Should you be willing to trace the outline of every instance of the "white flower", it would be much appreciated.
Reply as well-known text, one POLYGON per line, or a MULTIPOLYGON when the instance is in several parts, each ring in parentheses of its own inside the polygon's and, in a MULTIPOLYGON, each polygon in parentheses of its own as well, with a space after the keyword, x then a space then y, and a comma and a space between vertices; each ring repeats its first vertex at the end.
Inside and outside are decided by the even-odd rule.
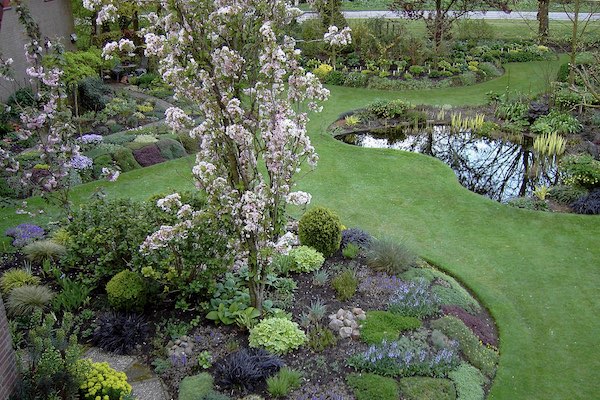
POLYGON ((286 197, 286 201, 290 204, 301 206, 305 206, 309 204, 312 198, 311 194, 305 192, 299 191, 295 192, 293 192, 289 193, 286 197))

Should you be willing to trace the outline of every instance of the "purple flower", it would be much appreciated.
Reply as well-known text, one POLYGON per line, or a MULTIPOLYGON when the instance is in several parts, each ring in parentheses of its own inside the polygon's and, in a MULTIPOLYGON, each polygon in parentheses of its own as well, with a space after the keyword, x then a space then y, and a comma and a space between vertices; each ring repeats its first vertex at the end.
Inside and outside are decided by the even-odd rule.
POLYGON ((97 144, 102 142, 104 138, 100 135, 96 134, 88 134, 81 136, 78 140, 83 144, 97 144))
POLYGON ((10 228, 5 231, 5 235, 9 236, 14 238, 12 245, 15 247, 23 247, 28 244, 44 237, 45 232, 43 228, 33 224, 24 223, 12 228, 10 228))
POLYGON ((74 155, 76 156, 72 157, 70 163, 71 167, 77 170, 83 170, 91 168, 93 166, 93 162, 92 159, 86 156, 82 155, 74 155))

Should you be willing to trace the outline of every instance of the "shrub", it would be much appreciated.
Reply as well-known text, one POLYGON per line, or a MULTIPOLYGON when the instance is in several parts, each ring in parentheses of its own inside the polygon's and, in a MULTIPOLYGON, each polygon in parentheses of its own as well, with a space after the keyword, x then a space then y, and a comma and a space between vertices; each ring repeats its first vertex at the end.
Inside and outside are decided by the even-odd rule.
POLYGON ((345 82, 346 76, 343 72, 339 71, 332 71, 326 76, 325 81, 326 84, 337 85, 342 86, 345 82))
POLYGON ((377 271, 382 271, 392 275, 401 273, 405 271, 416 264, 417 258, 415 254, 403 244, 393 240, 385 238, 373 241, 366 254, 366 262, 369 267, 377 271))
POLYGON ((571 204, 571 206, 574 212, 580 214, 592 214, 590 215, 600 214, 600 189, 596 189, 590 193, 586 196, 579 199, 571 204))
POLYGON ((198 152, 199 148, 199 139, 190 137, 190 135, 182 132, 177 134, 177 137, 185 149, 188 154, 194 154, 198 152))
POLYGON ((300 387, 302 379, 302 373, 287 367, 285 367, 280 369, 278 373, 274 376, 267 378, 267 389, 270 395, 276 398, 286 396, 292 391, 300 387))
POLYGON ((159 149, 161 154, 165 159, 169 160, 183 157, 187 155, 186 151, 182 144, 176 140, 167 138, 162 138, 164 139, 159 140, 156 144, 159 149))
POLYGON ((94 345, 106 351, 119 354, 131 354, 135 349, 137 345, 143 343, 149 335, 150 331, 149 325, 141 315, 131 313, 127 314, 123 313, 105 313, 98 317, 95 324, 96 326, 92 336, 92 341, 94 345))
POLYGON ((301 346, 306 342, 307 338, 304 332, 298 328, 298 324, 287 319, 283 318, 266 318, 250 330, 249 343, 250 347, 262 347, 271 352, 277 354, 284 354, 301 346))
POLYGON ((390 341, 396 340, 402 331, 417 329, 421 326, 421 321, 413 317, 400 316, 386 311, 368 311, 366 319, 361 325, 360 336, 362 340, 369 344, 374 344, 382 342, 383 340, 390 341))
POLYGON ((400 380, 399 385, 401 393, 404 399, 409 400, 456 400, 456 390, 452 381, 440 378, 420 377, 408 377, 400 380))
POLYGON ((462 320, 465 325, 471 329, 475 335, 479 338, 482 343, 493 346, 497 346, 497 339, 493 323, 487 321, 480 317, 472 315, 459 306, 447 305, 441 307, 444 314, 453 316, 462 320))
POLYGON ((324 255, 324 257, 328 257, 339 249, 341 241, 341 222, 337 214, 328 209, 321 207, 315 207, 306 212, 299 220, 298 231, 301 244, 312 247, 324 255))
POLYGON ((41 262, 47 259, 50 260, 56 260, 66 253, 66 248, 62 245, 55 242, 51 240, 40 240, 35 242, 30 243, 23 248, 23 252, 29 260, 36 262, 41 262))
POLYGON ((568 62, 560 65, 557 75, 557 81, 562 82, 567 82, 570 72, 570 67, 568 62))
POLYGON ((316 250, 310 247, 306 246, 300 246, 293 249, 289 252, 292 262, 290 270, 298 272, 311 272, 319 269, 323 265, 324 261, 323 255, 316 250))
POLYGON ((121 310, 142 310, 146 302, 146 293, 144 279, 139 273, 127 270, 123 270, 115 275, 106 285, 106 291, 108 296, 108 300, 112 307, 121 310))
POLYGON ((135 138, 136 136, 131 134, 125 133, 116 133, 114 134, 108 135, 103 137, 104 139, 103 138, 104 143, 112 144, 117 145, 124 145, 127 143, 132 142, 135 138))
POLYGON ((536 211, 548 211, 549 209, 548 204, 544 201, 537 198, 525 197, 517 197, 509 200, 506 204, 512 207, 536 211))
POLYGON ((0 288, 2 292, 7 296, 13 289, 27 285, 39 285, 41 281, 39 277, 33 275, 30 270, 13 268, 5 271, 0 279, 0 288))
POLYGON ((342 231, 341 248, 345 248, 350 242, 357 245, 364 250, 370 246, 372 240, 372 236, 368 233, 358 228, 350 228, 342 231))
POLYGON ((95 111, 99 111, 105 108, 110 99, 109 97, 112 93, 108 86, 104 84, 101 78, 95 77, 87 77, 78 82, 79 102, 84 110, 95 111))
POLYGON ((410 74, 414 76, 418 76, 422 74, 425 70, 424 67, 417 65, 411 65, 408 69, 410 74))
POLYGON ((319 66, 312 71, 314 75, 318 77, 324 83, 326 79, 329 74, 333 71, 333 67, 327 64, 320 64, 319 66))
POLYGON ((20 248, 32 242, 43 238, 45 233, 44 229, 38 226, 33 224, 24 223, 12 228, 10 228, 5 231, 5 235, 13 238, 12 246, 20 248))
POLYGON ((253 390, 256 386, 264 381, 268 377, 273 375, 285 365, 279 357, 273 355, 262 349, 243 349, 229 355, 215 364, 215 373, 219 384, 225 387, 241 387, 247 390, 253 390))
POLYGON ((11 290, 6 305, 9 312, 13 315, 19 316, 32 315, 37 310, 44 310, 51 302, 54 296, 54 292, 46 286, 36 285, 25 285, 11 290))
POLYGON ((126 395, 132 393, 132 387, 127 382, 127 375, 123 372, 119 372, 110 367, 108 362, 103 362, 95 363, 88 359, 79 360, 79 368, 85 371, 83 375, 83 382, 80 387, 83 400, 121 400, 126 395))
POLYGON ((596 160, 590 155, 585 154, 583 155, 577 155, 567 156, 562 159, 559 168, 565 184, 578 186, 589 190, 600 186, 600 161, 596 160))
POLYGON ((166 161, 164 157, 162 156, 158 147, 154 144, 152 144, 133 151, 134 156, 136 160, 141 166, 145 167, 157 164, 166 161))
POLYGON ((122 172, 127 172, 136 169, 141 168, 140 164, 134 158, 132 150, 126 147, 120 147, 114 151, 113 156, 114 159, 117 164, 122 172))
POLYGON ((486 382, 486 378, 481 373, 478 369, 466 363, 462 363, 458 368, 450 372, 449 377, 454 383, 457 394, 457 400, 483 400, 485 396, 483 387, 486 382))
POLYGON ((133 143, 146 144, 157 143, 158 139, 153 135, 145 134, 138 134, 133 141, 133 143))
POLYGON ((486 376, 491 376, 494 374, 498 360, 498 353, 494 350, 480 343, 479 338, 459 319, 453 316, 447 315, 432 322, 431 327, 440 331, 450 338, 458 341, 460 346, 461 351, 467 360, 473 365, 483 372, 486 376))
POLYGON ((340 301, 344 301, 348 300, 353 297, 356 292, 358 285, 358 280, 355 273, 351 269, 346 269, 332 279, 332 287, 335 289, 337 297, 340 301))
POLYGON ((364 374, 358 374, 354 373, 348 375, 346 378, 347 383, 352 389, 357 400, 397 400, 399 396, 398 386, 395 380, 390 378, 368 373, 364 374))
POLYGON ((481 309, 477 301, 465 290, 461 288, 463 290, 456 290, 452 287, 448 287, 439 285, 434 285, 431 290, 434 296, 436 296, 440 305, 454 305, 459 307, 472 314, 478 313, 481 309))
POLYGON ((356 87, 365 87, 367 84, 369 78, 366 75, 359 72, 351 72, 346 75, 344 83, 345 86, 356 87))
POLYGON ((155 226, 152 222, 149 206, 145 204, 128 200, 100 200, 86 204, 80 209, 73 212, 71 221, 66 227, 71 239, 67 248, 67 253, 63 259, 64 265, 73 268, 77 268, 88 277, 96 281, 106 281, 129 265, 137 265, 142 261, 142 255, 137 251, 148 235, 154 231, 155 226))
POLYGON ((359 256, 360 251, 360 247, 357 245, 353 243, 348 243, 342 250, 342 254, 344 258, 350 259, 354 259, 359 256))
POLYGON ((540 134, 549 134, 554 133, 562 135, 570 134, 574 134, 580 131, 582 127, 581 123, 577 119, 577 118, 566 112, 551 111, 547 114, 537 118, 530 128, 532 132, 540 134))
POLYGON ((54 242, 63 246, 67 246, 69 243, 71 239, 71 237, 68 231, 64 228, 59 228, 51 234, 51 240, 54 242))
POLYGON ((559 185, 550 187, 547 197, 561 204, 570 204, 574 202, 584 196, 588 194, 587 190, 580 187, 575 186, 563 185, 559 185))
POLYGON ((49 313, 42 318, 42 311, 37 311, 32 316, 27 342, 28 346, 21 355, 18 365, 20 377, 19 384, 14 394, 14 399, 78 399, 79 386, 83 383, 80 375, 76 373, 82 350, 77 342, 77 338, 73 328, 73 316, 69 313, 65 313, 61 322, 57 324, 57 319, 55 315, 49 313))
POLYGON ((422 318, 434 315, 439 312, 439 301, 435 295, 429 290, 429 286, 425 280, 419 280, 410 282, 400 285, 394 294, 390 297, 388 310, 401 315, 422 318))
POLYGON ((179 400, 202 400, 204 396, 210 393, 213 389, 213 377, 208 373, 204 372, 197 375, 185 377, 179 384, 179 400))
POLYGON ((103 167, 104 168, 109 168, 113 167, 113 160, 111 155, 109 154, 105 154, 100 156, 99 156, 94 159, 93 170, 93 176, 97 178, 99 178, 102 174, 103 167))
POLYGON ((37 104, 36 97, 31 87, 24 87, 18 89, 7 98, 6 105, 11 107, 11 110, 18 115, 23 108, 35 106, 37 104))

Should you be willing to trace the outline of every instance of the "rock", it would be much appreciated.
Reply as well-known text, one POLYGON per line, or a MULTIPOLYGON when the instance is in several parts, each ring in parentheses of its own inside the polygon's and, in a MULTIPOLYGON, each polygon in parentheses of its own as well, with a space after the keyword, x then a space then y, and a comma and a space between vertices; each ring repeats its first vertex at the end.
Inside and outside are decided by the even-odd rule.
POLYGON ((360 331, 357 329, 353 329, 352 334, 352 338, 356 339, 360 337, 360 331))
POLYGON ((181 340, 179 339, 178 338, 175 342, 175 345, 180 345, 181 344, 181 340))
POLYGON ((352 312, 351 311, 347 311, 345 314, 345 319, 352 320, 354 319, 354 316, 352 312))
POLYGON ((334 319, 328 324, 329 328, 335 331, 337 331, 342 328, 344 327, 344 323, 340 320, 338 319, 334 319))
POLYGON ((190 347, 186 348, 185 348, 183 352, 184 353, 189 356, 193 355, 193 349, 190 347))
POLYGON ((346 326, 350 327, 354 321, 349 319, 345 319, 343 322, 344 326, 346 326))
POLYGON ((354 329, 358 329, 359 327, 358 323, 355 321, 351 321, 351 322, 349 326, 354 329))
POLYGON ((345 311, 341 308, 337 311, 336 316, 338 319, 342 319, 344 317, 345 313, 345 311))
POLYGON ((337 319, 337 315, 336 314, 332 314, 328 316, 330 320, 337 319))
POLYGON ((339 330, 339 334, 342 339, 348 338, 352 336, 353 330, 352 328, 348 327, 344 327, 339 330))
POLYGON ((181 342, 179 346, 185 348, 186 348, 190 345, 186 342, 181 342))
POLYGON ((357 307, 356 307, 352 309, 352 312, 354 315, 358 315, 364 313, 362 309, 357 307))
POLYGON ((366 314, 364 313, 362 314, 360 314, 356 316, 356 319, 361 320, 366 320, 366 314))

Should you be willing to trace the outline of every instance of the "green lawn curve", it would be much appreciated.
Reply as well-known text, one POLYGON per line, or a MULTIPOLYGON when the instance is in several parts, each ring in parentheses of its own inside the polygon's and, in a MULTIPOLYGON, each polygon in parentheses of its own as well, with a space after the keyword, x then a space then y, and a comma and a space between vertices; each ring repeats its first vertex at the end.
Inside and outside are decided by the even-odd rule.
MULTIPOLYGON (((326 132, 326 128, 341 113, 367 104, 377 98, 402 98, 417 103, 442 104, 479 104, 485 102, 485 93, 491 90, 502 91, 508 88, 536 92, 542 91, 557 69, 558 61, 508 65, 504 77, 470 87, 408 92, 387 92, 337 87, 331 87, 332 94, 322 114, 313 115, 309 127, 311 138, 320 156, 319 166, 300 181, 299 188, 313 193, 313 204, 326 206, 338 211, 346 226, 359 226, 375 234, 406 239, 420 254, 454 275, 474 291, 493 314, 500 329, 501 353, 500 366, 489 397, 493 399, 600 399, 597 391, 600 374, 600 297, 596 294, 600 283, 600 217, 544 213, 513 209, 472 193, 460 186, 451 170, 440 161, 426 156, 398 151, 357 148, 337 141, 326 132)), ((116 183, 94 182, 74 189, 75 203, 84 202, 97 187, 103 187, 109 196, 143 199, 155 193, 192 188, 190 169, 193 159, 189 157, 124 174, 116 183)), ((27 220, 1 209, 0 229, 27 220)))

